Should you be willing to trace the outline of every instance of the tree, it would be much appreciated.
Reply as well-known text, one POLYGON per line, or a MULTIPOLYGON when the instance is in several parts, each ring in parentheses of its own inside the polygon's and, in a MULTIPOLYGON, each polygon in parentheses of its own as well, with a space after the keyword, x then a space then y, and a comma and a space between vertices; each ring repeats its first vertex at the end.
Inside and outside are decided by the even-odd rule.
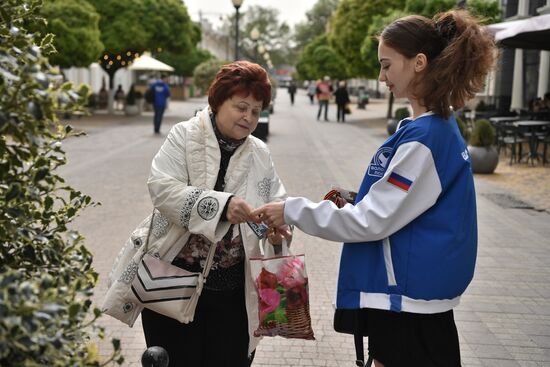
MULTIPOLYGON (((256 46, 262 44, 268 53, 274 65, 289 64, 293 64, 296 58, 296 54, 292 48, 292 37, 289 26, 284 22, 279 22, 279 11, 275 8, 252 5, 242 15, 239 19, 239 30, 240 52, 241 57, 261 64, 265 61, 257 51, 256 46), (258 41, 254 42, 250 37, 250 32, 256 27, 260 34, 258 41)), ((235 32, 235 16, 231 15, 225 22, 222 29, 234 40, 236 35, 235 32)))
MULTIPOLYGON (((165 51, 157 53, 156 57, 160 60, 174 67, 174 73, 187 77, 192 75, 195 68, 197 66, 201 63, 214 57, 208 50, 198 48, 194 48, 189 52, 173 52, 165 51)), ((191 43, 196 46, 201 40, 202 36, 200 26, 193 22, 192 27, 193 32, 191 38, 191 43)))
POLYGON ((191 77, 194 71, 197 66, 205 61, 215 58, 209 51, 200 48, 196 48, 189 53, 183 54, 164 52, 158 53, 156 56, 158 59, 174 67, 174 73, 186 77, 191 77))
POLYGON ((296 66, 299 77, 304 80, 314 80, 329 76, 334 79, 345 79, 348 77, 347 70, 344 59, 328 44, 327 35, 321 35, 316 38, 308 45, 306 47, 300 56, 296 66))
POLYGON ((93 5, 101 17, 100 21, 101 39, 105 47, 104 55, 100 58, 99 63, 109 76, 109 89, 113 91, 113 78, 116 71, 127 66, 130 62, 146 50, 157 52, 187 53, 194 48, 191 39, 193 32, 192 25, 186 8, 180 0, 121 0, 117 1, 103 0, 87 0, 93 5), (140 22, 144 14, 147 14, 146 21, 140 22))
POLYGON ((103 50, 104 46, 100 40, 99 21, 99 16, 93 7, 85 0, 46 0, 40 14, 47 20, 47 26, 36 29, 43 31, 43 35, 50 33, 56 35, 53 43, 58 52, 50 56, 50 62, 63 68, 76 67, 87 67, 92 63, 97 60, 103 50))
POLYGON ((405 7, 405 12, 409 14, 415 14, 424 16, 430 18, 432 18, 436 13, 446 11, 452 9, 456 6, 456 1, 452 0, 430 0, 426 1, 418 0, 407 0, 405 7))
POLYGON ((403 8, 404 0, 341 0, 331 21, 328 39, 330 44, 346 61, 350 76, 374 78, 376 73, 366 65, 362 57, 360 50, 371 23, 374 16, 379 15, 384 16, 393 9, 403 8))
POLYGON ((316 74, 316 72, 314 69, 314 62, 313 55, 315 50, 319 47, 324 46, 328 46, 328 40, 326 34, 324 34, 317 37, 310 42, 304 49, 300 55, 296 65, 296 69, 298 74, 299 79, 306 80, 311 80, 320 78, 321 76, 316 74))
POLYGON ((298 23, 295 27, 294 32, 294 39, 297 45, 297 49, 301 51, 311 42, 317 37, 326 33, 328 23, 331 17, 338 5, 339 0, 318 0, 311 10, 306 12, 306 21, 298 23))
POLYGON ((467 8, 472 14, 481 19, 483 24, 491 24, 500 22, 502 19, 502 12, 500 8, 498 0, 469 0, 467 3, 467 8))
POLYGON ((315 49, 313 53, 313 69, 318 78, 320 78, 322 74, 324 76, 329 76, 336 79, 347 79, 346 66, 345 62, 343 59, 334 49, 329 46, 320 46, 315 49))
POLYGON ((68 186, 55 171, 67 162, 61 141, 73 134, 70 126, 62 126, 57 118, 60 114, 81 110, 89 91, 84 85, 76 92, 69 83, 61 84, 61 77, 50 65, 45 55, 54 53, 53 34, 42 36, 27 29, 35 29, 45 22, 38 17, 41 1, 31 0, 3 0, 0 4, 0 254, 0 366, 99 366, 114 360, 120 365, 123 361, 117 340, 113 340, 114 352, 107 361, 100 361, 94 339, 104 337, 104 329, 96 327, 96 320, 101 314, 100 310, 92 306, 91 298, 98 275, 91 266, 92 256, 83 243, 83 238, 78 232, 68 229, 70 223, 83 208, 93 204, 90 197, 68 186))
POLYGON ((201 90, 203 94, 205 94, 213 80, 214 80, 215 76, 222 66, 228 62, 213 58, 198 65, 195 69, 193 74, 194 82, 195 86, 201 90))

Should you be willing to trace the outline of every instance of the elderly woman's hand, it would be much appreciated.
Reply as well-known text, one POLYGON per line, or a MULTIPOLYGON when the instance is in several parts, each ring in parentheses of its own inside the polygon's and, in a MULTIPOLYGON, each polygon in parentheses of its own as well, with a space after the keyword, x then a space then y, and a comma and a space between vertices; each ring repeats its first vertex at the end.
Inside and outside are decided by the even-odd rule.
POLYGON ((233 195, 229 201, 227 212, 226 216, 228 221, 233 224, 237 224, 242 223, 246 221, 250 218, 253 207, 249 206, 247 202, 241 198, 233 195))
POLYGON ((272 227, 280 227, 286 224, 284 220, 284 201, 275 202, 266 204, 252 211, 250 217, 252 221, 259 222, 264 222, 267 226, 272 227))

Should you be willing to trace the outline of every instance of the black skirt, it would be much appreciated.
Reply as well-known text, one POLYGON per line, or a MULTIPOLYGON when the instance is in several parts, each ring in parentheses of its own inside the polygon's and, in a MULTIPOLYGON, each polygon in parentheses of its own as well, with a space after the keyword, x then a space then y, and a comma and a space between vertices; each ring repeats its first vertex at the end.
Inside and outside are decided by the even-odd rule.
POLYGON ((362 309, 360 310, 345 310, 335 317, 335 327, 336 331, 348 333, 357 333, 364 336, 368 336, 368 345, 369 355, 387 367, 408 367, 412 366, 435 367, 452 367, 461 366, 458 335, 452 310, 446 312, 433 314, 421 314, 371 309, 362 309), (355 326, 351 327, 352 322, 355 326))

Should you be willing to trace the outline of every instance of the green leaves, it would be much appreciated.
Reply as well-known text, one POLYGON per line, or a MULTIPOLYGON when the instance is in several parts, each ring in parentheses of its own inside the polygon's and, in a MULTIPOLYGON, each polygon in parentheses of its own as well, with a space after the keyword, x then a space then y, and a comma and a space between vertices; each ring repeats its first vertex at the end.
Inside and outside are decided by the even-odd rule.
MULTIPOLYGON (((25 0, 3 0, 0 4, 0 108, 0 249, 0 366, 99 366, 101 361, 89 340, 101 338, 104 333, 94 323, 102 313, 91 309, 91 298, 98 274, 91 267, 92 255, 84 246, 82 236, 76 232, 68 232, 67 225, 86 207, 93 204, 90 197, 64 184, 64 179, 56 173, 57 168, 65 164, 66 160, 61 141, 67 137, 76 135, 69 126, 61 126, 58 115, 82 109, 82 104, 88 93, 87 87, 75 91, 70 84, 60 84, 60 74, 50 66, 45 55, 56 50, 51 43, 56 41, 51 33, 43 37, 28 29, 39 29, 43 24, 38 12, 41 1, 25 0)), ((120 361, 120 351, 118 346, 109 360, 120 361)))

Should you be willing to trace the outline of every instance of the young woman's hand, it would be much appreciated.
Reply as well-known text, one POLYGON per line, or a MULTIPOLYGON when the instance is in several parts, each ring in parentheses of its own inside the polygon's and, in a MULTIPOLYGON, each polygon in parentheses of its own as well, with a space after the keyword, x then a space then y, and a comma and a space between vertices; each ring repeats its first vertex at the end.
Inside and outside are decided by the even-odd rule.
POLYGON ((256 209, 251 212, 250 219, 256 222, 262 222, 269 227, 280 227, 286 224, 284 220, 284 201, 275 202, 266 204, 256 209))

